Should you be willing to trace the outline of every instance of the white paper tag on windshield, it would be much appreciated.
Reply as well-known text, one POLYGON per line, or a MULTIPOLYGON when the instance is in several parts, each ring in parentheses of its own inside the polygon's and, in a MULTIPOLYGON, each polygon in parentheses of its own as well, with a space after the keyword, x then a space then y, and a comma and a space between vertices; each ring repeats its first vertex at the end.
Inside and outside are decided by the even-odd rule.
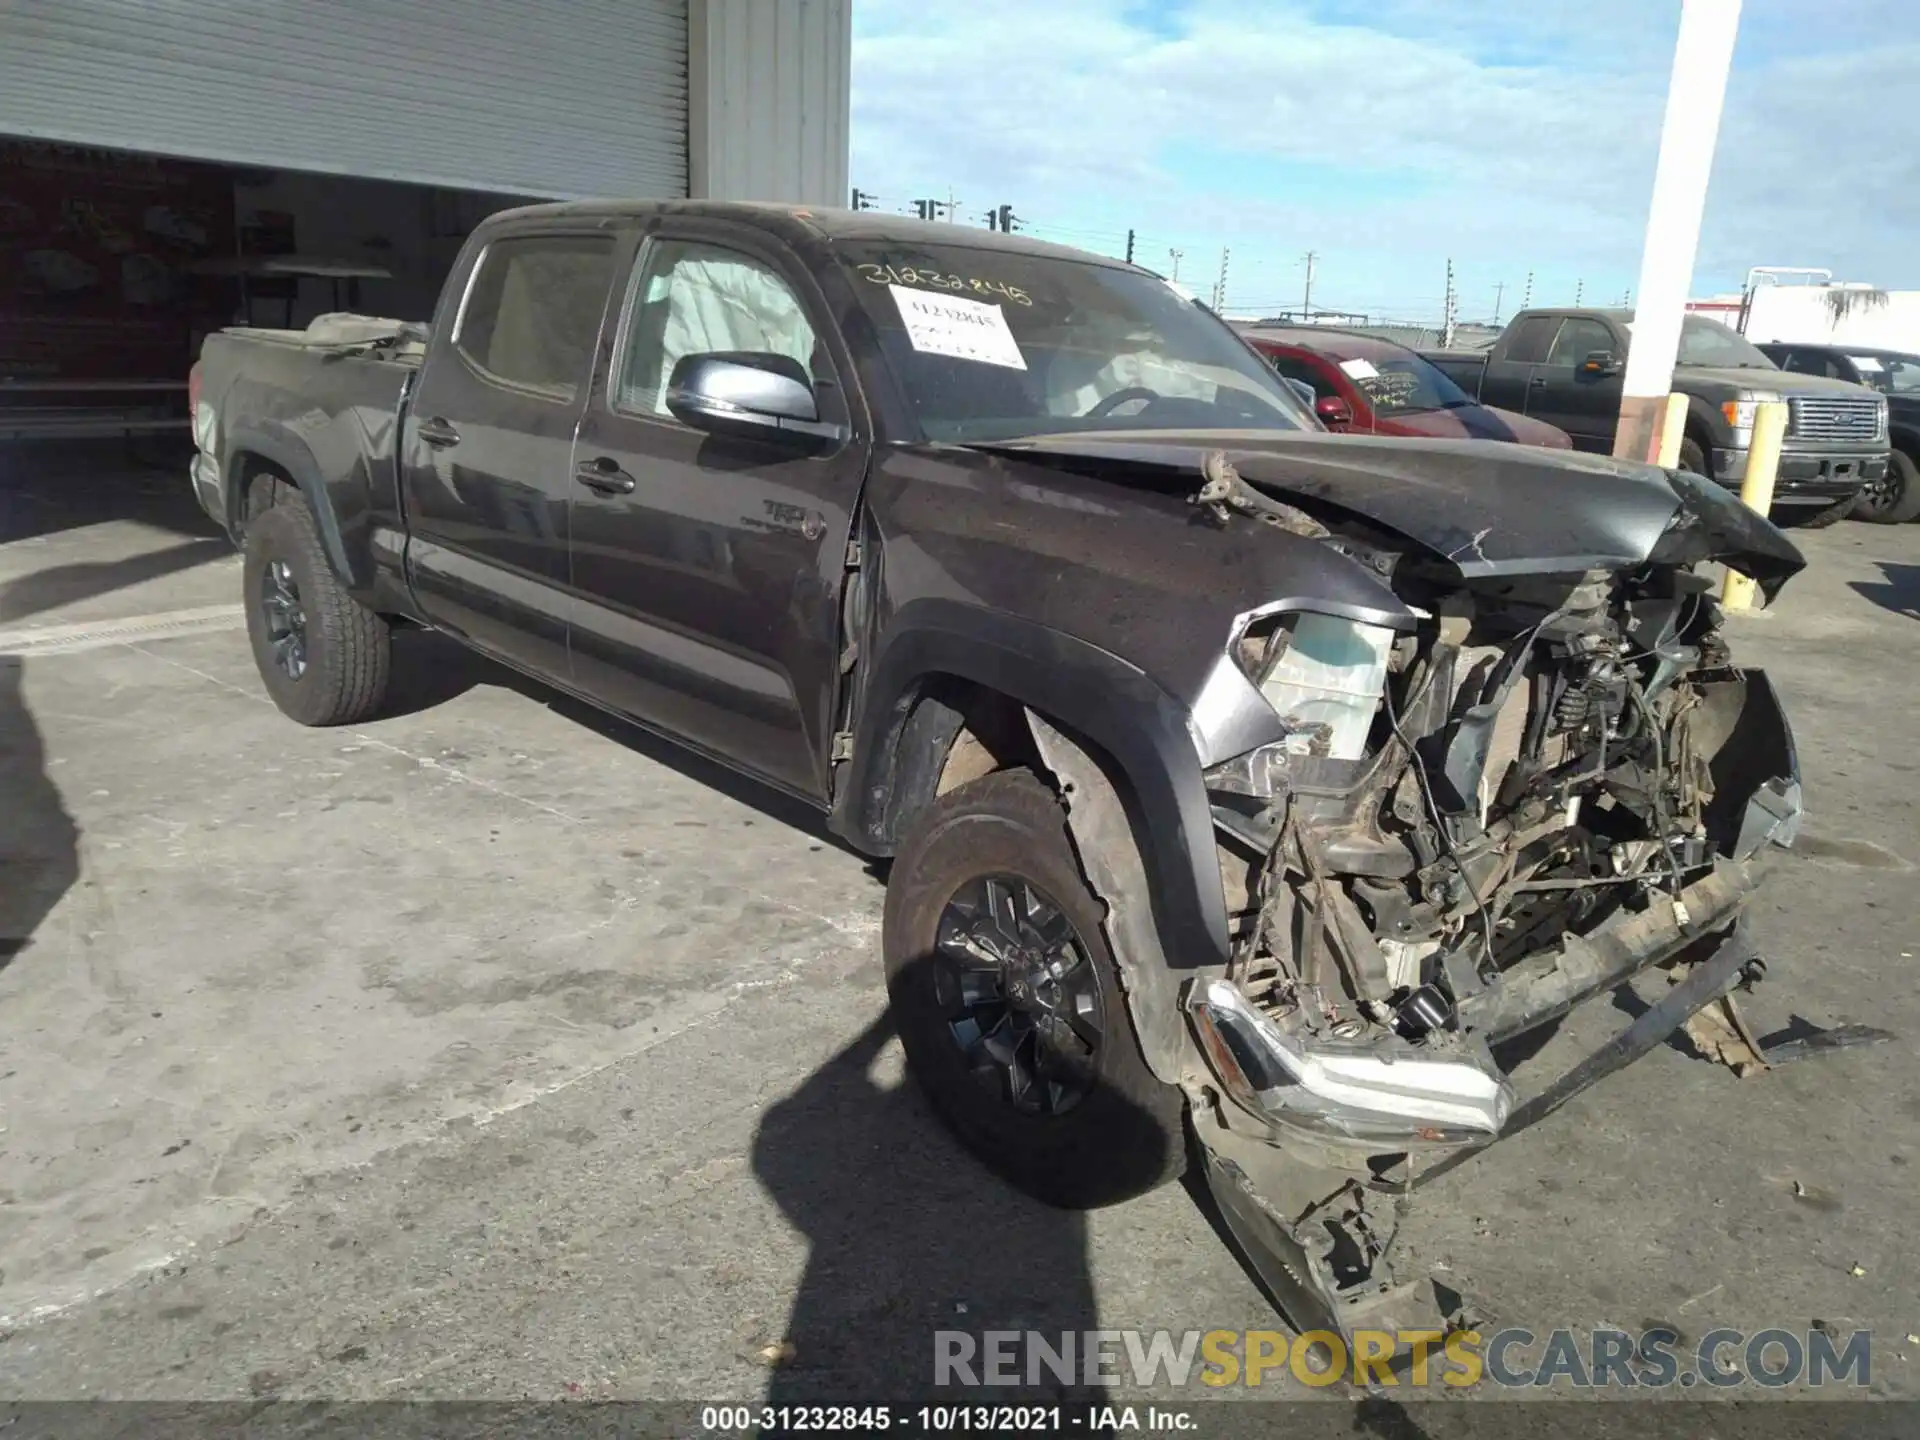
POLYGON ((1849 358, 1857 370, 1868 373, 1881 371, 1883 367, 1878 358, 1868 356, 1850 355, 1849 358))
POLYGON ((1375 378, 1379 373, 1375 366, 1367 360, 1355 358, 1340 362, 1340 369, 1353 379, 1360 380, 1375 378))
POLYGON ((999 305, 905 287, 896 284, 889 286, 905 326, 909 340, 914 350, 1022 370, 1028 368, 999 305))

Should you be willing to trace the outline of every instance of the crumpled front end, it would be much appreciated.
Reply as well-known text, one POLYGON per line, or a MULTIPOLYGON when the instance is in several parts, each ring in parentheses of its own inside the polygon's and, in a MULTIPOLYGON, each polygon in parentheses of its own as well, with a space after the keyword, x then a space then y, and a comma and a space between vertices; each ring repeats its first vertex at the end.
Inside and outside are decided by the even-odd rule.
POLYGON ((1226 659, 1280 716, 1280 738, 1213 764, 1206 774, 1232 915, 1233 959, 1226 973, 1193 980, 1183 1003, 1206 1073, 1189 1091, 1222 1214, 1295 1323, 1351 1326, 1370 1310, 1413 1324, 1384 1264, 1391 1228, 1379 1221, 1377 1191, 1404 1188, 1542 1117, 1586 1085, 1635 1058, 1739 982, 1754 954, 1741 919, 1760 852, 1795 838, 1801 787, 1790 726, 1766 675, 1732 664, 1708 581, 1686 568, 1732 538, 1777 583, 1797 567, 1797 553, 1756 515, 1756 529, 1687 493, 1657 553, 1642 564, 1561 574, 1467 574, 1422 552, 1387 554, 1379 533, 1328 531, 1328 542, 1386 574, 1414 621, 1411 627, 1294 609, 1250 616, 1226 659), (1523 1097, 1496 1047, 1662 964, 1686 978, 1645 1022, 1555 1083, 1523 1097))

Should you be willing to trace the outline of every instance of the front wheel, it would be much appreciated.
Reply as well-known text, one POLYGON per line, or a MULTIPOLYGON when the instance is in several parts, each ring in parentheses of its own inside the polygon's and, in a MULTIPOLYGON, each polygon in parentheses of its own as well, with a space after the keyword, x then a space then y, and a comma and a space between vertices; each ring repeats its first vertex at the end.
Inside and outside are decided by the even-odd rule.
POLYGON ((1890 453, 1887 471, 1881 478, 1867 482, 1855 500, 1851 512, 1853 517, 1880 524, 1903 524, 1920 515, 1920 469, 1912 458, 1897 449, 1890 453))
POLYGON ((374 714, 384 697, 390 668, 390 637, 387 622, 355 601, 340 583, 328 562, 316 525, 305 500, 293 493, 250 520, 244 542, 243 581, 248 631, 257 668, 274 703, 286 715, 306 726, 354 724, 374 714))
POLYGON ((1101 926, 1104 908, 1084 882, 1057 798, 1035 775, 1025 770, 994 773, 939 797, 920 818, 894 859, 886 901, 883 944, 890 999, 910 1067, 937 1111, 977 1157, 1015 1185, 1047 1203, 1070 1208, 1105 1206, 1142 1193, 1180 1175, 1185 1159, 1184 1104, 1180 1091, 1153 1076, 1141 1052, 1101 926))

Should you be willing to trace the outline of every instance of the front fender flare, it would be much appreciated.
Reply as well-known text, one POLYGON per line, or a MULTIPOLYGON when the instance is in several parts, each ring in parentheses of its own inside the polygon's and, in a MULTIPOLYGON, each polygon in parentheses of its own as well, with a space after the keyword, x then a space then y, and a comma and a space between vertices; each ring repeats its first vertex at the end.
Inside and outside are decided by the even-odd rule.
POLYGON ((901 733, 928 685, 946 676, 1000 693, 1092 742, 1115 763, 1129 786, 1157 932, 1169 967, 1180 971, 1225 966, 1229 958, 1228 922, 1211 815, 1187 710, 1137 667, 1098 647, 1035 622, 945 599, 922 599, 901 607, 887 628, 868 676, 850 762, 835 788, 835 829, 870 853, 892 854, 898 842, 890 820, 901 733))

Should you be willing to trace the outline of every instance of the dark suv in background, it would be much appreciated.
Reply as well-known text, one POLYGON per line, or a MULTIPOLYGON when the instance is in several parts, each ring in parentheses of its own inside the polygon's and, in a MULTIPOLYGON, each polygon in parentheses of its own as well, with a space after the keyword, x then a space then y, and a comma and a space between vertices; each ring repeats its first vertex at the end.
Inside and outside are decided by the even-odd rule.
POLYGON ((1887 473, 1864 484, 1851 513, 1857 518, 1888 524, 1907 522, 1920 515, 1920 355, 1905 352, 1824 345, 1765 343, 1757 347, 1783 370, 1793 374, 1823 376, 1873 388, 1887 397, 1892 452, 1887 473))

